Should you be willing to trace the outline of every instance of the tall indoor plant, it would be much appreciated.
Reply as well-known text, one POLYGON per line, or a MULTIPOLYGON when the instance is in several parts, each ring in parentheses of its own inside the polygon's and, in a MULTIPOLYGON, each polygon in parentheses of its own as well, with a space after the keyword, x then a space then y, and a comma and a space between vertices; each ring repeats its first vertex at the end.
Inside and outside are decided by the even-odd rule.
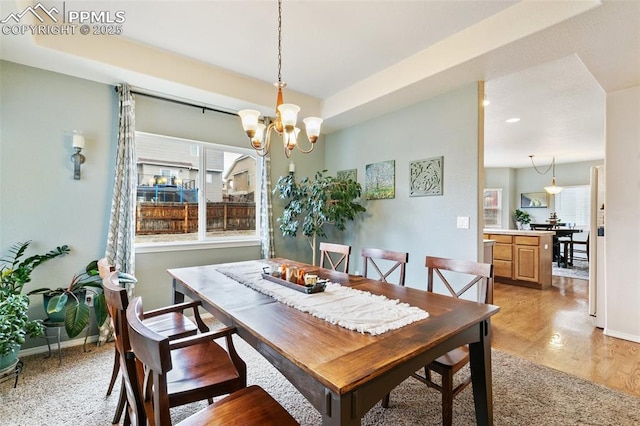
POLYGON ((317 238, 326 236, 324 225, 331 224, 340 230, 344 230, 347 221, 355 219, 357 214, 367 210, 355 200, 361 196, 362 189, 359 183, 351 179, 340 180, 330 176, 325 176, 326 170, 316 173, 313 180, 306 177, 297 182, 293 174, 280 177, 273 192, 279 194, 280 198, 287 201, 282 216, 278 219, 283 235, 295 237, 301 225, 303 234, 307 239, 312 250, 312 263, 316 265, 317 238))
POLYGON ((42 320, 29 320, 28 315, 29 297, 22 293, 25 284, 31 281, 31 274, 35 268, 47 261, 69 253, 68 245, 63 245, 44 254, 31 256, 23 260, 31 241, 15 243, 9 250, 7 255, 0 259, 0 366, 4 367, 12 365, 15 361, 19 348, 24 342, 26 336, 36 337, 44 333, 42 320))

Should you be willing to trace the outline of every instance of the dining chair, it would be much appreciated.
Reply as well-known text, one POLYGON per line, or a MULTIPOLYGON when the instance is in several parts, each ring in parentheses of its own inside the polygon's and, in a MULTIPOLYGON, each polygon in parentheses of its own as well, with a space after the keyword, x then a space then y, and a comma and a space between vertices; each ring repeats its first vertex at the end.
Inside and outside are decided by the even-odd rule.
POLYGON ((339 244, 323 242, 320 242, 319 246, 320 254, 320 267, 324 267, 326 258, 332 270, 338 270, 338 267, 343 263, 343 272, 348 273, 349 262, 349 258, 351 251, 351 246, 339 244))
POLYGON ((581 234, 579 233, 574 236, 573 243, 573 251, 574 259, 584 260, 589 261, 589 231, 585 231, 586 239, 575 239, 576 235, 577 236, 581 234))
MULTIPOLYGON (((198 331, 204 334, 210 331, 201 318, 198 309, 202 302, 187 302, 145 312, 145 324, 155 332, 165 336, 170 340, 174 340, 196 335, 198 331), (183 313, 184 309, 192 309, 196 325, 183 313)), ((127 382, 131 383, 129 371, 131 365, 124 363, 127 353, 130 349, 127 335, 121 331, 126 325, 118 327, 118 323, 124 317, 129 301, 126 289, 121 286, 118 271, 110 272, 103 280, 103 289, 114 330, 116 343, 115 347, 116 361, 114 365, 123 374, 123 385, 122 389, 126 390, 127 382), (124 346, 125 352, 120 352, 124 346)), ((112 423, 118 423, 128 401, 132 404, 125 391, 121 390, 119 399, 112 423)), ((244 365, 241 361, 240 366, 244 365)))
MULTIPOLYGON (((424 263, 427 268, 427 291, 433 292, 434 286, 434 276, 437 276, 451 296, 458 298, 471 289, 477 289, 477 300, 487 303, 493 303, 493 265, 463 260, 457 260, 427 256, 424 263)), ((428 386, 439 391, 442 396, 442 413, 443 425, 447 426, 452 424, 453 404, 453 398, 471 382, 470 375, 455 387, 453 379, 456 372, 469 363, 469 350, 467 344, 446 353, 424 367, 424 376, 416 372, 412 376, 428 386), (435 372, 441 375, 441 384, 435 383, 432 379, 431 372, 435 372)))
MULTIPOLYGON (((120 359, 118 349, 116 345, 114 352, 114 363, 111 377, 106 395, 110 396, 112 392, 120 370, 120 359)), ((110 263, 105 256, 97 261, 97 266, 99 275, 103 280, 112 272, 116 270, 115 266, 110 263)), ((118 409, 112 423, 118 423, 122 411, 123 406, 118 409)), ((196 329, 195 325, 190 325, 188 328, 196 329)), ((120 402, 124 401, 121 394, 120 402)), ((112 326, 113 328, 113 321, 112 326)))
MULTIPOLYGON (((106 394, 107 396, 111 395, 113 389, 120 369, 120 359, 118 350, 117 345, 115 349, 114 363, 112 373, 106 394)), ((110 264, 107 258, 105 257, 98 260, 97 265, 100 278, 105 279, 111 272, 115 271, 115 266, 110 264)), ((117 416, 112 423, 116 423, 119 419, 119 415, 117 416)), ((121 413, 122 409, 117 411, 121 413)))
MULTIPOLYGON (((229 340, 233 329, 229 328, 219 331, 173 341, 147 327, 143 320, 142 300, 137 296, 127 308, 126 317, 129 330, 130 344, 138 364, 138 370, 141 377, 140 397, 150 424, 157 426, 167 426, 172 424, 169 410, 180 397, 174 392, 180 389, 180 393, 186 391, 184 372, 199 372, 198 376, 207 372, 213 372, 229 361, 228 355, 222 350, 211 350, 214 338, 225 337, 229 340), (175 372, 188 364, 188 368, 180 372, 175 372), (186 363, 185 356, 191 356, 186 363)), ((277 402, 261 388, 255 385, 249 387, 243 386, 238 390, 235 385, 224 389, 230 395, 212 404, 181 422, 180 425, 298 425, 295 419, 277 402)))
POLYGON ((369 264, 376 273, 377 271, 378 278, 373 278, 384 282, 388 282, 387 278, 397 269, 399 268, 399 276, 397 284, 401 286, 405 286, 405 276, 406 264, 408 261, 408 252, 400 252, 370 248, 362 248, 361 255, 363 259, 363 276, 368 278, 369 264))
MULTIPOLYGON (((371 248, 363 248, 361 254, 363 261, 363 277, 368 278, 369 263, 377 273, 379 281, 388 282, 387 278, 397 269, 400 268, 399 272, 399 276, 397 284, 401 286, 405 286, 405 276, 406 264, 408 261, 408 253, 404 252, 400 252, 371 248), (386 261, 384 264, 379 260, 386 261), (384 267, 385 272, 380 268, 384 267), (392 265, 388 262, 394 262, 392 265)), ((386 394, 382 401, 382 406, 386 408, 389 404, 390 394, 386 394)))

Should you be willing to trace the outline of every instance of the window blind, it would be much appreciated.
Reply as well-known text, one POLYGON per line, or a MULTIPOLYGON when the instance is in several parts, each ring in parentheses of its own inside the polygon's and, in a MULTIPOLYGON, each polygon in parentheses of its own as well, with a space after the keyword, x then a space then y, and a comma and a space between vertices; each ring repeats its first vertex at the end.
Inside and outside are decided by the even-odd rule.
POLYGON ((560 193, 555 196, 555 209, 559 219, 564 223, 573 224, 578 228, 585 229, 589 229, 590 205, 590 192, 589 185, 574 186, 566 187, 560 193))

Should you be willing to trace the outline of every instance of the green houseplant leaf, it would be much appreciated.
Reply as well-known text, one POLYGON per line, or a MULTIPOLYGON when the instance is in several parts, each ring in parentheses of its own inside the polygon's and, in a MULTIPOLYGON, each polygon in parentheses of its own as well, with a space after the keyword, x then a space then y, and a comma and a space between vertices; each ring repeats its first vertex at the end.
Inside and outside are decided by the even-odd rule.
POLYGON ((28 315, 29 297, 22 293, 25 284, 31 281, 31 275, 34 269, 45 262, 68 253, 70 248, 66 245, 59 246, 45 253, 27 257, 23 260, 31 241, 16 243, 10 247, 7 254, 0 258, 0 356, 7 355, 25 342, 25 336, 36 337, 45 333, 41 320, 29 320, 28 315))
POLYGON ((78 336, 85 328, 89 322, 90 314, 90 308, 84 303, 79 302, 74 305, 67 306, 65 317, 65 329, 69 337, 72 338, 78 336))

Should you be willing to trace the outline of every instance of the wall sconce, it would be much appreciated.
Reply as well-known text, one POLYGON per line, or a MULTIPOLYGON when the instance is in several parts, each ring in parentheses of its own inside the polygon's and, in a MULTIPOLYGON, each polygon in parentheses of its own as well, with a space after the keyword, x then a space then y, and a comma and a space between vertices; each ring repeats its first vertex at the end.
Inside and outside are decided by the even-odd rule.
POLYGON ((81 152, 85 145, 85 140, 84 136, 80 133, 74 132, 72 139, 72 143, 75 153, 71 157, 71 159, 74 164, 74 180, 80 180, 80 165, 85 162, 85 156, 81 154, 81 152))

